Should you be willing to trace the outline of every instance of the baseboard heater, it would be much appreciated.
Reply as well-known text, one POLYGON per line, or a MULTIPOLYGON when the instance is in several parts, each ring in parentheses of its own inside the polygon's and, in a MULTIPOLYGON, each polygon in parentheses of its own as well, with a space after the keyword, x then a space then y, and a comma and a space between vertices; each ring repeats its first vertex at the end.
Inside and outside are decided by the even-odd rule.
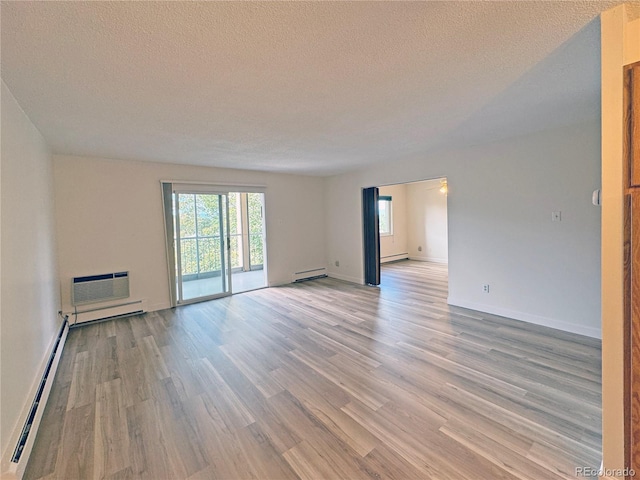
POLYGON ((147 312, 145 300, 136 300, 134 301, 121 303, 80 310, 75 310, 71 314, 73 317, 73 321, 70 325, 70 329, 79 326, 119 318, 142 314, 147 312))
POLYGON ((292 282, 298 282, 316 279, 318 278, 327 277, 327 269, 323 267, 323 268, 312 269, 294 273, 292 277, 292 282))
POLYGON ((65 339, 68 332, 68 321, 66 315, 56 338, 33 401, 31 405, 24 425, 22 429, 12 456, 10 461, 9 472, 3 472, 21 478, 23 472, 34 442, 33 438, 30 438, 30 433, 37 430, 42 414, 39 408, 45 406, 61 354, 65 339))
POLYGON ((407 251, 404 253, 397 254, 385 256, 380 258, 380 262, 383 263, 390 263, 409 259, 409 255, 407 251))

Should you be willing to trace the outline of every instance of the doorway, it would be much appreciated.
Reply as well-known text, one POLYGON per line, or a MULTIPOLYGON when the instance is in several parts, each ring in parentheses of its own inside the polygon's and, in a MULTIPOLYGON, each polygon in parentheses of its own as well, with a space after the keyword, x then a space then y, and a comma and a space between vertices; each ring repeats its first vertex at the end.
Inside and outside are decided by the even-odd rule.
POLYGON ((380 270, 385 264, 408 259, 435 264, 448 264, 448 200, 449 186, 445 177, 435 179, 367 188, 363 189, 363 209, 365 272, 365 283, 375 285, 380 283, 380 270))
POLYGON ((171 297, 173 306, 214 299, 267 286, 264 215, 264 192, 235 192, 221 191, 213 186, 179 185, 163 183, 163 189, 171 297))

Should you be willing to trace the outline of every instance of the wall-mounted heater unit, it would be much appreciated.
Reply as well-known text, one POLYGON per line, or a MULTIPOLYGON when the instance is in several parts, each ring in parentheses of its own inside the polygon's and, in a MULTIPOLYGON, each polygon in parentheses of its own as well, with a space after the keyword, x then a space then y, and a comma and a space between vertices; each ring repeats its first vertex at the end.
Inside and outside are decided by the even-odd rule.
POLYGON ((72 278, 72 305, 77 306, 125 298, 129 297, 129 272, 118 272, 98 275, 79 277, 72 278))
POLYGON ((146 304, 145 300, 139 300, 115 303, 113 301, 129 298, 130 294, 129 283, 129 272, 124 271, 90 276, 76 277, 72 278, 71 302, 75 309, 71 314, 75 317, 71 326, 92 321, 102 320, 144 313, 146 304), (78 310, 77 306, 85 306, 109 301, 107 305, 78 310))

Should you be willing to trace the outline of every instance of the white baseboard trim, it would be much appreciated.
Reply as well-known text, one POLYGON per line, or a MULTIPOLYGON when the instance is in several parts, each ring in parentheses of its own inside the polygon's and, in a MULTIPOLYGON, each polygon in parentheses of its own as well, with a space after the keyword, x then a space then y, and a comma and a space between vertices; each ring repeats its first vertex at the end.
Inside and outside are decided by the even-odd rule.
POLYGON ((448 260, 447 258, 443 258, 424 256, 409 256, 409 259, 417 261, 430 262, 442 264, 448 264, 448 260))
POLYGON ((18 463, 11 462, 16 446, 22 434, 22 430, 29 415, 33 401, 36 397, 39 387, 57 340, 60 328, 57 331, 56 337, 51 341, 37 375, 27 397, 27 402, 24 406, 5 451, 3 452, 0 464, 0 478, 10 480, 18 480, 22 479, 34 445, 38 430, 51 390, 69 330, 69 324, 66 323, 46 380, 42 395, 25 444, 18 463))
POLYGON ((527 313, 479 303, 448 297, 447 303, 450 305, 474 310, 482 312, 514 319, 538 325, 599 339, 602 339, 601 329, 593 327, 589 327, 561 321, 550 318, 527 313))
POLYGON ((166 302, 162 302, 164 303, 159 303, 152 305, 151 304, 148 308, 148 312, 152 312, 161 310, 170 309, 171 307, 170 303, 166 302))
POLYGON ((363 285, 364 283, 362 279, 345 275, 334 273, 336 272, 328 272, 328 276, 332 278, 334 278, 352 283, 357 283, 355 284, 363 285))

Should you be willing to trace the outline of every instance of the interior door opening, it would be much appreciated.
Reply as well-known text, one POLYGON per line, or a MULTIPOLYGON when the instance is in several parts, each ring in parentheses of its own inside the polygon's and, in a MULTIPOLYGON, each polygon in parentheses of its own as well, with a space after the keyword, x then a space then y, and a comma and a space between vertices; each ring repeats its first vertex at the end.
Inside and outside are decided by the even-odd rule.
POLYGON ((448 265, 448 183, 446 177, 434 179, 368 188, 363 189, 364 261, 365 284, 383 286, 381 271, 386 263, 408 260, 448 265))

